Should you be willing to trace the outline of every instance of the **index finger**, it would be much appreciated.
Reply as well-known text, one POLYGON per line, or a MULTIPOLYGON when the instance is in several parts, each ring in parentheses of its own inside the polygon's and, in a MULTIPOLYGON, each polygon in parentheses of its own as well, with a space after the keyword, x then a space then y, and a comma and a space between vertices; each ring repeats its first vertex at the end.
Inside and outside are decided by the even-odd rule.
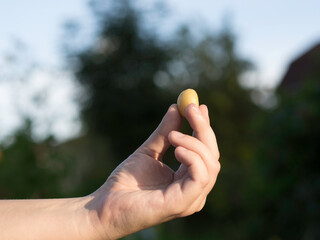
POLYGON ((197 105, 193 104, 189 104, 186 110, 186 118, 194 132, 194 136, 197 138, 207 146, 211 151, 214 156, 218 159, 220 156, 217 143, 215 134, 212 129, 210 125, 209 117, 203 115, 207 114, 207 111, 204 111, 205 105, 199 106, 203 109, 201 110, 197 105))

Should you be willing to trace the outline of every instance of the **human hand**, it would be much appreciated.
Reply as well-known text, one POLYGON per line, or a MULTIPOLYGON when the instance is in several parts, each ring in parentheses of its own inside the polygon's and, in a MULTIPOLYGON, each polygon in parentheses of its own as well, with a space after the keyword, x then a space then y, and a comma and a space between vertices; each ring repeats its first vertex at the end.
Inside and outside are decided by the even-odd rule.
POLYGON ((186 135, 178 132, 180 128, 182 120, 176 105, 172 105, 153 134, 130 156, 115 169, 102 187, 88 197, 92 198, 85 207, 95 212, 95 228, 103 239, 116 239, 174 218, 187 216, 201 210, 205 203, 208 194, 214 185, 218 174, 220 170, 219 153, 215 135, 210 125, 207 106, 203 105, 199 107, 191 103, 186 110, 186 117, 193 130, 193 136, 186 135), (162 162, 162 158, 171 143, 175 148, 175 157, 181 164, 176 172, 162 162))

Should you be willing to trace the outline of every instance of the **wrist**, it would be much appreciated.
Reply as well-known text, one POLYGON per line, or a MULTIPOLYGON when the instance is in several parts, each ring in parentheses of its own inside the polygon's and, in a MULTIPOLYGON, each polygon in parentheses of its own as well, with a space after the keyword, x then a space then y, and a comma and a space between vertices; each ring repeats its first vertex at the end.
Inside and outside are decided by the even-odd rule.
POLYGON ((97 240, 110 240, 117 239, 112 237, 109 231, 110 229, 110 222, 105 220, 105 215, 103 218, 103 205, 100 199, 96 196, 92 195, 88 195, 79 199, 81 203, 79 207, 79 211, 76 213, 79 224, 79 233, 83 236, 88 236, 84 239, 97 240), (104 219, 102 222, 102 218, 104 219))

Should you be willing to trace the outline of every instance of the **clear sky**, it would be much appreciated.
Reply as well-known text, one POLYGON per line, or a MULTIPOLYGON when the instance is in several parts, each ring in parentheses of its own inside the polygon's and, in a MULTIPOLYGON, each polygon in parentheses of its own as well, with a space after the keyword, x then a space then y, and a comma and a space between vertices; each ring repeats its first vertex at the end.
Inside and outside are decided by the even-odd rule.
POLYGON ((225 16, 231 17, 231 22, 238 37, 239 50, 243 54, 251 59, 256 63, 260 73, 260 80, 266 85, 272 85, 280 79, 290 60, 291 60, 311 45, 320 40, 320 0, 314 0, 297 1, 287 0, 271 0, 267 1, 247 0, 201 0, 195 1, 173 0, 167 1, 170 6, 176 18, 181 22, 185 21, 199 24, 203 23, 213 28, 217 28, 225 16))
MULTIPOLYGON (((258 70, 253 75, 253 83, 262 86, 274 86, 280 79, 290 61, 320 39, 320 0, 295 1, 283 0, 256 1, 250 0, 245 1, 233 0, 199 0, 195 1, 179 0, 164 0, 168 7, 170 14, 166 19, 163 26, 154 26, 159 30, 165 32, 182 23, 187 23, 196 28, 205 27, 214 31, 219 29, 224 18, 228 17, 238 38, 238 48, 241 53, 256 63, 258 70)), ((78 19, 88 28, 93 27, 93 21, 86 0, 57 0, 53 1, 33 0, 26 1, 16 0, 0 0, 0 78, 7 67, 6 55, 12 51, 16 51, 14 41, 19 40, 28 48, 27 57, 31 56, 32 60, 42 64, 45 68, 35 74, 34 80, 29 80, 29 86, 39 85, 39 75, 44 83, 42 87, 49 86, 55 81, 50 72, 45 70, 60 66, 62 62, 61 45, 63 34, 62 26, 67 19, 78 19)), ((17 85, 11 84, 9 80, 0 79, 0 138, 21 122, 21 116, 17 113, 16 106, 27 109, 33 109, 25 103, 35 91, 33 87, 29 87, 29 94, 20 88, 21 100, 17 100, 17 85)), ((67 73, 57 73, 66 82, 65 86, 69 86, 70 90, 54 89, 58 91, 65 91, 65 104, 59 102, 59 106, 70 106, 61 109, 52 101, 51 106, 46 106, 47 112, 43 113, 37 113, 40 117, 39 124, 46 125, 45 119, 55 116, 60 119, 58 127, 53 123, 48 127, 42 128, 56 128, 55 133, 63 138, 73 134, 76 128, 75 124, 77 116, 76 106, 72 104, 72 89, 70 77, 67 73)), ((153 2, 162 2, 158 0, 140 0, 136 3, 145 8, 149 7, 153 2)), ((49 99, 53 98, 54 94, 48 91, 49 99)))

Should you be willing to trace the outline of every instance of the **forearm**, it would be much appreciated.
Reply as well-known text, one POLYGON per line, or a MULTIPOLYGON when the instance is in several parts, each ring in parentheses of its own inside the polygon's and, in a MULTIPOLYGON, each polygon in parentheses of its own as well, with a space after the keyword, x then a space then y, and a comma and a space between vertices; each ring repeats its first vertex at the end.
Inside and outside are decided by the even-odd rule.
POLYGON ((82 198, 58 199, 25 200, 0 200, 0 239, 38 239, 44 239, 48 240, 52 239, 56 240, 61 239, 66 239, 70 240, 75 239, 81 239, 88 240, 99 239, 99 235, 95 232, 92 214, 95 213, 85 207, 88 201, 88 197, 82 198))

